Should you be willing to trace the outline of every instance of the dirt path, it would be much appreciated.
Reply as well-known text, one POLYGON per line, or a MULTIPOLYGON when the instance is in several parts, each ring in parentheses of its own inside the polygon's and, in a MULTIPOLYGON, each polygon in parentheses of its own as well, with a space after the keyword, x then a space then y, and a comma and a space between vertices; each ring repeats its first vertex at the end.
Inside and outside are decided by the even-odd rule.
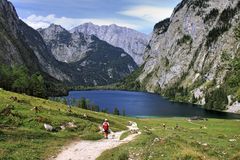
POLYGON ((63 148, 63 151, 54 159, 57 160, 94 160, 101 155, 102 152, 109 149, 114 148, 124 143, 127 143, 133 140, 139 133, 129 135, 129 136, 122 140, 120 140, 120 137, 122 133, 126 132, 127 131, 122 131, 120 132, 116 132, 109 135, 109 139, 105 139, 96 141, 87 141, 81 140, 83 141, 76 142, 72 144, 66 148, 63 148))

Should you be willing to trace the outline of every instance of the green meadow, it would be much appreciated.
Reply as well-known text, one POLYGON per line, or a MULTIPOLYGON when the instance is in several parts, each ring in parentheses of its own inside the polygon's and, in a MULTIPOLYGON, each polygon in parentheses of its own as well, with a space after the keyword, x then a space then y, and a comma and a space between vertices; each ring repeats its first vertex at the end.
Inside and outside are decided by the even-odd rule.
MULTIPOLYGON (((47 159, 53 157, 60 151, 62 147, 71 143, 71 142, 83 139, 86 140, 98 140, 104 137, 99 131, 99 126, 105 118, 108 118, 111 124, 111 129, 114 131, 126 130, 128 121, 133 121, 137 122, 142 134, 131 142, 105 152, 97 159, 101 160, 105 159, 119 160, 132 159, 137 160, 154 159, 198 160, 240 160, 240 120, 234 120, 214 119, 190 121, 186 118, 144 118, 146 119, 115 116, 107 113, 95 112, 74 107, 70 111, 66 105, 48 100, 28 96, 0 90, 0 159, 6 160, 11 159, 47 159), (68 122, 74 123, 77 127, 60 130, 59 127, 68 122), (44 123, 50 124, 59 131, 53 132, 49 132, 44 129, 44 123), (38 107, 39 110, 36 112, 33 107, 38 107), (162 124, 166 125, 165 129, 162 124)), ((131 133, 127 132, 121 138, 126 137, 131 133)))

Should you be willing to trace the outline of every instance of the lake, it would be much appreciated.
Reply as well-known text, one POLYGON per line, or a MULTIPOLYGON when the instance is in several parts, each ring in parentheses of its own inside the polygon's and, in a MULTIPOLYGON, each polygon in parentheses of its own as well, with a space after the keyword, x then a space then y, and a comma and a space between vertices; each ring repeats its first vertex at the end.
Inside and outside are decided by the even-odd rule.
POLYGON ((191 104, 181 103, 172 102, 156 94, 147 93, 143 92, 118 91, 113 90, 93 90, 89 91, 70 91, 68 96, 66 98, 69 100, 73 98, 75 99, 79 99, 83 97, 90 100, 91 103, 98 105, 102 109, 107 109, 111 114, 116 106, 120 111, 121 114, 124 109, 127 116, 142 117, 185 117, 200 116, 208 118, 219 118, 232 119, 239 118, 240 120, 240 115, 228 113, 213 111, 206 110, 196 105, 191 104))

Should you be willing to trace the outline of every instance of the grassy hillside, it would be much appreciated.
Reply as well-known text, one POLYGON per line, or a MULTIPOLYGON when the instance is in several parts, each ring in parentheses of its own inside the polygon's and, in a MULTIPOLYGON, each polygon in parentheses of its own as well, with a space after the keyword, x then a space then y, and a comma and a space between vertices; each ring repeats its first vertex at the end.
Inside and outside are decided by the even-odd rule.
MULTIPOLYGON (((82 139, 88 139, 95 140, 103 137, 99 134, 98 125, 102 123, 103 119, 108 118, 114 131, 126 129, 126 125, 129 120, 137 121, 142 133, 135 141, 129 143, 105 152, 98 159, 105 159, 124 160, 129 158, 138 159, 168 159, 191 160, 195 159, 199 160, 204 159, 210 160, 225 159, 240 160, 240 120, 228 120, 208 119, 208 121, 189 121, 185 118, 167 118, 145 119, 137 119, 125 117, 115 116, 103 113, 98 113, 77 108, 72 108, 70 113, 65 105, 47 100, 0 90, 0 159, 45 159, 54 156, 63 146, 68 144, 75 140, 82 139), (53 132, 45 131, 43 124, 47 123, 57 127, 66 122, 72 122, 78 127, 74 129, 67 129, 63 131, 53 132), (15 108, 7 112, 5 107, 11 105, 15 108), (31 109, 37 106, 41 110, 37 113, 31 109), (164 130, 162 123, 167 124, 164 130), (84 114, 88 115, 85 118, 84 114)), ((123 137, 127 136, 128 132, 123 137)))
POLYGON ((110 119, 110 121, 112 130, 122 130, 126 129, 127 120, 123 117, 117 117, 102 113, 96 113, 89 111, 76 108, 71 109, 72 112, 67 111, 68 107, 60 103, 53 102, 46 100, 18 94, 1 90, 0 91, 0 159, 44 159, 55 154, 62 146, 76 139, 89 139, 94 140, 102 138, 102 136, 99 132, 98 125, 106 118, 110 119), (73 122, 78 127, 74 129, 67 129, 63 131, 55 132, 49 132, 45 130, 43 124, 45 123, 50 124, 54 127, 58 127, 63 124, 68 122, 73 122), (10 111, 5 111, 5 113, 1 113, 9 105, 14 106, 14 109, 10 111), (32 109, 37 106, 40 110, 38 114, 32 109), (18 97, 13 101, 13 97, 18 97), (88 117, 83 117, 85 113, 88 117))
POLYGON ((104 152, 97 160, 110 159, 118 160, 120 159, 125 160, 127 156, 135 160, 135 159, 170 160, 240 160, 240 120, 230 120, 208 119, 208 121, 191 121, 191 122, 184 118, 160 118, 158 119, 142 119, 137 122, 142 130, 142 134, 135 141, 128 144, 125 144, 109 151, 104 152), (166 124, 166 129, 163 128, 162 124, 166 124))

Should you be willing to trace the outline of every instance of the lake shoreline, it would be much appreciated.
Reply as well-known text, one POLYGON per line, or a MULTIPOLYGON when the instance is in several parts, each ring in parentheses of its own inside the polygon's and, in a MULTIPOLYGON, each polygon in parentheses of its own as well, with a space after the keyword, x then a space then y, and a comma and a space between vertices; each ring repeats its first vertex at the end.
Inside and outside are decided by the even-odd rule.
POLYGON ((157 95, 171 102, 175 103, 188 104, 192 105, 197 106, 208 111, 215 111, 225 113, 235 114, 240 115, 240 113, 234 112, 229 112, 226 110, 216 110, 208 109, 204 108, 204 106, 199 104, 182 101, 179 101, 171 99, 167 97, 163 96, 158 93, 149 92, 145 90, 134 90, 122 89, 116 88, 109 86, 109 88, 108 88, 104 86, 96 86, 94 87, 82 87, 82 89, 70 89, 68 90, 68 94, 66 95, 62 95, 64 96, 68 96, 69 94, 69 92, 74 91, 118 91, 135 92, 140 92, 150 94, 157 95))
MULTIPOLYGON (((155 97, 155 99, 162 99, 159 101, 163 101, 169 105, 178 105, 182 106, 181 108, 175 109, 174 113, 176 113, 176 110, 183 110, 183 105, 184 106, 190 107, 193 112, 194 113, 187 112, 187 116, 182 113, 179 116, 173 115, 172 116, 170 112, 165 113, 159 110, 157 112, 150 114, 136 114, 130 113, 129 115, 128 110, 126 115, 132 117, 141 117, 151 118, 155 117, 157 118, 166 117, 164 118, 177 117, 189 118, 191 117, 198 116, 206 118, 211 118, 230 119, 228 118, 223 118, 229 116, 232 117, 238 117, 232 119, 240 119, 240 114, 235 113, 231 113, 222 111, 208 110, 199 105, 183 102, 178 102, 170 100, 169 99, 158 94, 153 93, 144 91, 131 91, 125 90, 105 89, 100 88, 96 89, 75 90, 70 90, 67 97, 71 96, 71 93, 84 92, 90 94, 89 92, 99 92, 104 93, 108 92, 112 93, 127 94, 124 96, 129 96, 137 94, 138 95, 144 95, 148 97, 152 97, 151 96, 155 97), (209 115, 213 114, 215 116, 203 116, 204 114, 209 115), (157 115, 154 113, 158 113, 162 115, 157 115), (201 112, 198 115, 197 112, 201 112)), ((144 107, 149 109, 144 111, 147 113, 149 113, 149 111, 147 110, 151 110, 152 105, 157 105, 154 103, 149 104, 151 105, 147 105, 144 107)), ((116 104, 114 105, 115 107, 119 107, 120 105, 120 112, 123 109, 120 102, 120 104, 116 104)), ((118 97, 114 97, 114 100, 118 101, 120 99, 124 97, 120 97, 116 96, 118 97)), ((107 107, 111 112, 111 110, 113 106, 105 105, 105 107, 107 107)), ((80 96, 91 100, 93 99, 84 96, 80 96)), ((100 106, 103 108, 102 104, 95 103, 95 104, 100 106)), ((131 103, 132 106, 135 106, 135 103, 131 103)), ((109 99, 105 99, 104 101, 109 101, 109 99)), ((135 107, 136 110, 140 109, 135 107)), ((134 99, 138 101, 140 100, 138 99, 134 99)), ((142 101, 142 103, 147 103, 143 101, 142 101)), ((100 97, 103 98, 105 97, 100 97)))

